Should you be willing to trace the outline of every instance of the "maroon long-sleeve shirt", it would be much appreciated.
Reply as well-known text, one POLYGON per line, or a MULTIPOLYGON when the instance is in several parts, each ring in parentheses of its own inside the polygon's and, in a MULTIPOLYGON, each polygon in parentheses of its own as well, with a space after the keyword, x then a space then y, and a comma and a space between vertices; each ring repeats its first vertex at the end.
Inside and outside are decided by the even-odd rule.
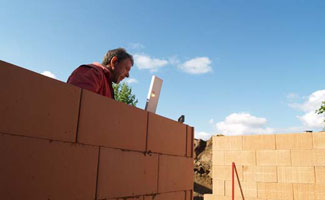
POLYGON ((74 70, 68 79, 67 82, 68 83, 84 89, 86 89, 101 95, 114 99, 114 91, 112 86, 112 82, 109 70, 105 67, 101 65, 98 63, 92 63, 94 64, 83 65, 79 66, 76 70, 74 70))

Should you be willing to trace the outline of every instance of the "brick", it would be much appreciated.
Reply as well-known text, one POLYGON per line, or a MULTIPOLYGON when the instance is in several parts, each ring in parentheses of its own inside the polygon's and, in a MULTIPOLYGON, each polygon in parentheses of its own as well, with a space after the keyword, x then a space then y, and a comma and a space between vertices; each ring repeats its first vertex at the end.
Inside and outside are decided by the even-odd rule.
POLYGON ((290 150, 265 150, 261 151, 256 151, 256 155, 257 165, 262 166, 291 166, 291 159, 290 150))
POLYGON ((193 149, 194 133, 194 127, 186 126, 187 130, 186 135, 187 144, 186 142, 186 156, 189 157, 193 157, 193 149))
POLYGON ((158 193, 162 193, 167 192, 183 190, 193 190, 193 181, 194 183, 193 174, 193 159, 191 158, 182 157, 174 156, 160 155, 159 158, 159 170, 158 189, 158 193))
MULTIPOLYGON (((257 197, 257 184, 254 182, 241 182, 241 186, 243 191, 244 197, 257 197)), ((225 196, 232 196, 232 181, 226 181, 225 184, 225 196)), ((235 197, 241 197, 241 194, 239 185, 237 179, 235 182, 235 197)))
POLYGON ((183 191, 178 191, 180 192, 176 192, 166 193, 159 194, 154 198, 152 199, 156 200, 186 200, 185 197, 185 192, 183 191))
POLYGON ((0 156, 1 160, 0 171, 0 189, 1 199, 32 199, 36 200, 45 199, 95 199, 96 183, 98 156, 99 148, 90 146, 71 143, 66 143, 42 139, 38 139, 0 134, 0 156))
POLYGON ((316 149, 325 149, 325 132, 319 132, 317 133, 312 133, 313 141, 313 147, 316 149))
POLYGON ((128 151, 124 151, 116 149, 105 148, 101 148, 100 151, 99 172, 98 176, 97 199, 114 198, 119 197, 138 196, 136 195, 152 194, 157 193, 158 167, 158 154, 146 155, 142 153, 128 151))
POLYGON ((22 68, 11 64, 0 61, 0 122, 0 132, 33 137, 50 139, 64 141, 75 141, 81 89, 75 87, 22 68))
POLYGON ((110 200, 149 200, 150 199, 151 200, 152 198, 144 198, 144 196, 137 196, 133 197, 130 197, 116 198, 110 200))
POLYGON ((297 200, 301 200, 312 199, 314 200, 316 198, 315 193, 315 184, 293 184, 294 199, 297 200))
POLYGON ((258 193, 258 198, 263 199, 267 199, 286 200, 293 200, 293 189, 292 184, 280 183, 257 183, 258 193))
MULTIPOLYGON (((213 166, 212 174, 213 180, 232 180, 232 166, 213 166)), ((243 177, 242 170, 242 166, 236 166, 236 167, 238 174, 240 180, 242 181, 243 177)))
POLYGON ((213 139, 213 151, 222 150, 241 150, 243 149, 242 140, 243 136, 214 136, 213 139))
POLYGON ((223 196, 212 194, 204 194, 204 200, 232 200, 232 197, 228 196, 223 196))
POLYGON ((325 150, 319 149, 315 149, 311 150, 291 150, 292 167, 293 166, 324 166, 325 164, 325 150))
POLYGON ((315 167, 316 181, 316 183, 320 183, 325 184, 325 167, 315 167))
POLYGON ((274 150, 275 148, 275 135, 252 135, 248 136, 243 136, 243 150, 274 150))
POLYGON ((223 151, 213 151, 212 154, 212 161, 213 165, 225 165, 225 152, 223 151))
POLYGON ((185 193, 185 200, 193 200, 193 190, 186 190, 185 193))
POLYGON ((281 149, 279 150, 288 149, 312 149, 313 147, 313 143, 312 134, 308 133, 300 133, 296 134, 277 134, 276 137, 276 149, 281 149))
POLYGON ((325 189, 325 185, 323 184, 316 184, 315 187, 315 196, 316 198, 314 199, 319 200, 324 200, 325 198, 325 191, 324 193, 325 189))
POLYGON ((223 180, 219 180, 213 179, 212 181, 213 191, 212 189, 213 194, 218 195, 224 196, 225 194, 225 182, 223 180))
POLYGON ((255 151, 225 151, 225 165, 232 165, 232 164, 234 161, 236 165, 256 165, 255 151))
POLYGON ((148 135, 148 151, 172 155, 176 155, 185 156, 186 154, 186 125, 177 122, 149 112, 148 135))
POLYGON ((108 147, 132 150, 145 151, 146 142, 147 112, 131 106, 94 93, 83 89, 82 95, 80 117, 78 136, 78 143, 97 145, 108 147))
POLYGON ((243 180, 246 182, 277 182, 277 168, 275 167, 269 167, 251 166, 243 166, 243 180))
POLYGON ((285 183, 315 183, 315 172, 314 167, 278 167, 278 182, 285 183))

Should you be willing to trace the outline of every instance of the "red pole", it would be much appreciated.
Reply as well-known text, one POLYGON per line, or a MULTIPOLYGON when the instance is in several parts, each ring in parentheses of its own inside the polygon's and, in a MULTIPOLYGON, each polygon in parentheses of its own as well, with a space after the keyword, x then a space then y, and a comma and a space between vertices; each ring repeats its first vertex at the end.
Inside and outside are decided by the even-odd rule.
POLYGON ((234 188, 235 190, 234 185, 234 172, 235 164, 233 161, 232 166, 232 200, 236 199, 235 198, 234 195, 234 188))

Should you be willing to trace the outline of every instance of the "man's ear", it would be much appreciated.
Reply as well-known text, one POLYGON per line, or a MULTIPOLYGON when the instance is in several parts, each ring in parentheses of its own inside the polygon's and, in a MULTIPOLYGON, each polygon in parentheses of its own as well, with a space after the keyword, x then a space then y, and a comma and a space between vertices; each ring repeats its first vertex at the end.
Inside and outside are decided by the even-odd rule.
POLYGON ((115 55, 111 60, 110 62, 110 66, 113 71, 115 69, 115 65, 118 61, 118 59, 115 55))

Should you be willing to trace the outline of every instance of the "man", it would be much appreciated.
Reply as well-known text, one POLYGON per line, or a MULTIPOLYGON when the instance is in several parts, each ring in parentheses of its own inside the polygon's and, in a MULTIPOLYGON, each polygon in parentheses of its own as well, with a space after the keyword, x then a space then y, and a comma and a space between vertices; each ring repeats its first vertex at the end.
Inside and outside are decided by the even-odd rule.
POLYGON ((129 77, 129 72, 134 62, 132 55, 128 54, 125 49, 121 48, 109 50, 104 57, 102 64, 96 63, 86 65, 82 65, 75 69, 68 79, 67 83, 77 86, 81 88, 86 89, 110 98, 114 99, 114 91, 112 86, 112 82, 117 84, 121 82, 125 77, 129 77))

